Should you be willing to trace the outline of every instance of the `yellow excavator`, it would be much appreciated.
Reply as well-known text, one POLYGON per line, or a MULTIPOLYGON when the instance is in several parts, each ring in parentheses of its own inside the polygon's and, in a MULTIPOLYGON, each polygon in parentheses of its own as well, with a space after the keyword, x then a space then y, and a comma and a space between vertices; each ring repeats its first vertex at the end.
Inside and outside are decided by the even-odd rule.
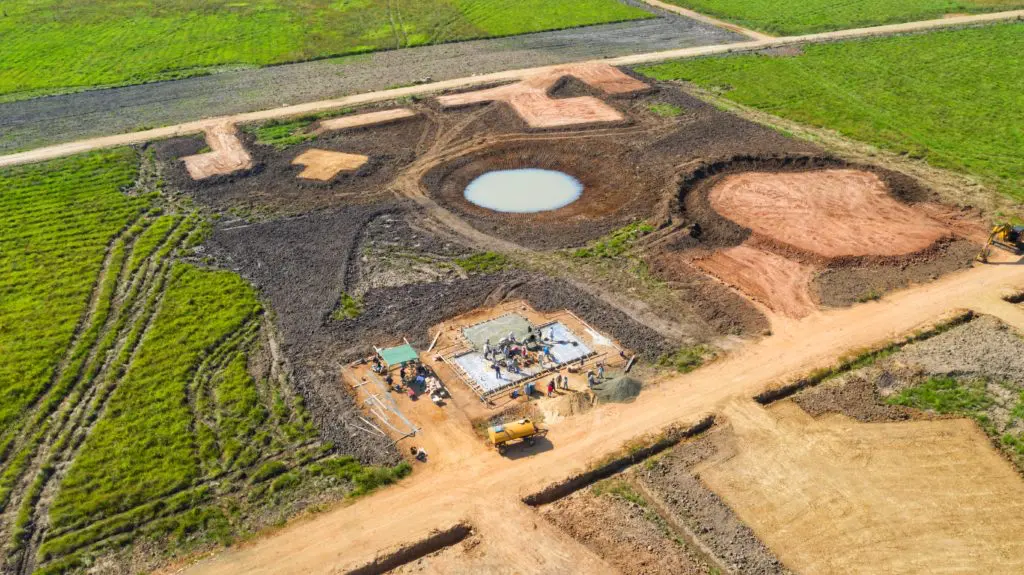
POLYGON ((977 256, 977 260, 983 263, 987 263, 993 245, 999 246, 1016 254, 1024 253, 1024 226, 1013 226, 1007 222, 993 227, 984 248, 977 256))

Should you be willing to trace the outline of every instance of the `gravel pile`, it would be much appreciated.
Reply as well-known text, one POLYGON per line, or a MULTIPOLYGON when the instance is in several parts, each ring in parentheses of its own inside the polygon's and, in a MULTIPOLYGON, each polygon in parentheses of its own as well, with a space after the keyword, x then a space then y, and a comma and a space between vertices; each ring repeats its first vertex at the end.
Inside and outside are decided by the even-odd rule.
POLYGON ((637 380, 627 376, 624 376, 607 381, 601 382, 592 388, 600 403, 625 403, 630 402, 638 396, 642 387, 641 383, 637 380))

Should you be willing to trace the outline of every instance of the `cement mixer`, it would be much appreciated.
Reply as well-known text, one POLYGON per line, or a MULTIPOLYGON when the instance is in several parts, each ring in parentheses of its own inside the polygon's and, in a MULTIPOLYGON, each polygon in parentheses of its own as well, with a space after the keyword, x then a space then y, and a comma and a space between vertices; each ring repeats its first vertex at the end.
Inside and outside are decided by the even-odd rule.
POLYGON ((510 442, 520 441, 528 446, 534 445, 536 436, 541 435, 541 431, 528 417, 514 422, 496 425, 488 428, 488 437, 491 444, 498 449, 499 453, 503 454, 510 442))

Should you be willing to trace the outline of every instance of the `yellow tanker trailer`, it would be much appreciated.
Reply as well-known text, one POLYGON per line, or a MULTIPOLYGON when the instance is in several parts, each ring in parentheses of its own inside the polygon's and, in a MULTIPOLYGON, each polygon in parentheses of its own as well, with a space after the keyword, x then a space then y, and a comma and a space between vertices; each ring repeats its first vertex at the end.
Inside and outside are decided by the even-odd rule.
POLYGON ((535 441, 535 437, 542 432, 531 420, 525 418, 514 422, 496 425, 488 428, 488 437, 491 444, 498 449, 499 453, 503 453, 510 442, 520 440, 527 445, 533 445, 535 441))

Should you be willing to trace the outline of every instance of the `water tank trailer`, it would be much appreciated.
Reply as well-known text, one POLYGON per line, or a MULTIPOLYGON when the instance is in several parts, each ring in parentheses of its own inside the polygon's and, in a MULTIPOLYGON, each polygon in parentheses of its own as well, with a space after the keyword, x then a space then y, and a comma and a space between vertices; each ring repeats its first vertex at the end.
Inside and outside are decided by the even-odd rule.
POLYGON ((510 442, 520 440, 528 446, 532 446, 535 441, 535 437, 540 434, 540 430, 528 417, 514 422, 496 425, 488 428, 488 437, 491 444, 498 449, 499 453, 503 453, 510 442))

